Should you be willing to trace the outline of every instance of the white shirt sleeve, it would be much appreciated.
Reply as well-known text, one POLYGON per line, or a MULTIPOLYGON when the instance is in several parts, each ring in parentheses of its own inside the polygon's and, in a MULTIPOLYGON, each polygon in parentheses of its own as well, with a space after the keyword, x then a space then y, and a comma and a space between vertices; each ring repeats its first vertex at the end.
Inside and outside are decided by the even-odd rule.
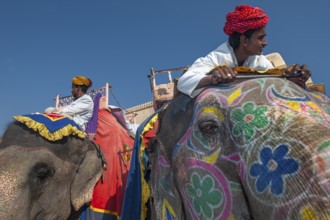
POLYGON ((219 65, 219 61, 216 56, 215 52, 210 52, 206 57, 202 57, 196 60, 192 66, 179 78, 177 87, 179 91, 180 91, 192 97, 192 94, 201 79, 209 72, 214 68, 219 65))

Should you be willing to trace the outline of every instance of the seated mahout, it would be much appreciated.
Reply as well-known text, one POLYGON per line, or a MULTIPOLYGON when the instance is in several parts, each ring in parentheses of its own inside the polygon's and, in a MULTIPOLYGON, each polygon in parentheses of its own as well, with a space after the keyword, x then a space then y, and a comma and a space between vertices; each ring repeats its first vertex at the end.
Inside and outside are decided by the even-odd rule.
MULTIPOLYGON (((180 78, 178 82, 178 90, 192 97, 196 96, 204 86, 230 83, 234 82, 238 73, 231 68, 241 66, 245 66, 252 69, 261 70, 266 70, 274 68, 273 64, 262 54, 264 48, 267 44, 266 37, 266 26, 269 20, 268 15, 261 9, 256 7, 252 7, 248 5, 241 5, 236 7, 234 11, 230 12, 226 15, 226 22, 224 27, 224 31, 229 37, 228 41, 222 44, 215 50, 209 53, 206 57, 202 57, 196 60, 193 64, 180 78), (219 65, 226 68, 217 68, 219 65)), ((301 87, 305 89, 305 83, 309 78, 311 74, 306 65, 294 65, 294 67, 286 70, 287 75, 292 75, 288 79, 294 82, 301 87)))
POLYGON ((72 90, 71 92, 74 99, 70 104, 62 108, 58 109, 51 107, 46 109, 44 113, 49 113, 51 112, 61 114, 70 117, 85 131, 87 124, 93 115, 93 110, 94 104, 92 98, 86 94, 88 89, 92 86, 92 81, 84 76, 77 76, 72 79, 72 90))

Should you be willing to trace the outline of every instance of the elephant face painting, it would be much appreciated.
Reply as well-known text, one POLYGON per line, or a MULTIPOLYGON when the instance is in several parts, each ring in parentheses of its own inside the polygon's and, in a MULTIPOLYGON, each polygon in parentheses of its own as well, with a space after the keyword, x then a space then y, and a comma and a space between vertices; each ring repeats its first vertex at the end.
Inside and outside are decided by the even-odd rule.
POLYGON ((90 201, 93 190, 96 183, 99 179, 103 172, 103 159, 102 154, 91 141, 73 136, 66 137, 58 141, 52 142, 48 141, 35 132, 18 123, 12 123, 6 131, 0 144, 0 219, 67 219, 79 209, 86 202, 90 201))
POLYGON ((196 98, 184 104, 182 94, 175 98, 161 117, 159 130, 152 160, 151 187, 153 201, 151 206, 153 215, 160 219, 289 219, 330 219, 330 100, 322 94, 305 91, 288 81, 281 79, 255 79, 228 86, 207 88, 196 98))

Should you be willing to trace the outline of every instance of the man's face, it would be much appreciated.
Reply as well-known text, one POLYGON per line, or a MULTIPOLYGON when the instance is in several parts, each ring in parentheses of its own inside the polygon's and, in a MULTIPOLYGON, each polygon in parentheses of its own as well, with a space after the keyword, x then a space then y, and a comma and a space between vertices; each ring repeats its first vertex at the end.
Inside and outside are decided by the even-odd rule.
POLYGON ((72 91, 71 92, 73 97, 76 99, 78 98, 80 87, 73 84, 72 85, 72 91))
POLYGON ((265 28, 263 28, 261 29, 256 31, 252 34, 251 38, 247 39, 246 38, 245 44, 246 42, 246 46, 244 47, 246 51, 250 56, 253 55, 261 55, 263 51, 263 48, 267 45, 266 36, 266 32, 265 28))

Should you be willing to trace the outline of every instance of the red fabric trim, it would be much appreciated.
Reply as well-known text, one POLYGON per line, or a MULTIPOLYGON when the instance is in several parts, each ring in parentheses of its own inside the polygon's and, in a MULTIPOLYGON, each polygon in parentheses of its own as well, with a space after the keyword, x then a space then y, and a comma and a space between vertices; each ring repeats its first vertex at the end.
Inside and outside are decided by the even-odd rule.
POLYGON ((106 210, 112 213, 115 213, 120 216, 126 183, 131 160, 124 160, 131 157, 132 149, 134 145, 134 140, 130 137, 125 129, 119 124, 114 116, 107 110, 99 109, 97 132, 95 138, 95 142, 99 144, 107 160, 107 167, 104 173, 103 183, 99 180, 94 190, 91 206, 98 209, 106 210))

